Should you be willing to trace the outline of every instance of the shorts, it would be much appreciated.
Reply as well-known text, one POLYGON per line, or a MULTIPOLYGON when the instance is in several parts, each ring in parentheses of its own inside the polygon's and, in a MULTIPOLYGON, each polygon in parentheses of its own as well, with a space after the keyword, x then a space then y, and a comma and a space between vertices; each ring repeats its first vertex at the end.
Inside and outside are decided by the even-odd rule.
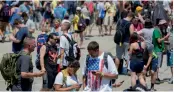
POLYGON ((173 67, 173 51, 168 50, 167 53, 167 66, 173 67))
POLYGON ((158 68, 162 67, 163 57, 163 53, 161 52, 157 52, 158 60, 158 68))
POLYGON ((2 32, 5 32, 6 30, 6 26, 9 24, 6 22, 1 22, 0 20, 0 28, 2 32))
POLYGON ((118 59, 123 59, 124 58, 125 60, 129 61, 129 53, 128 53, 129 43, 124 42, 122 46, 116 44, 116 56, 118 59), (124 56, 123 55, 124 55, 124 56), (123 57, 122 56, 123 56, 123 57))
POLYGON ((154 72, 156 72, 158 67, 158 58, 154 58, 153 60, 152 58, 151 65, 151 70, 154 72))
POLYGON ((52 89, 53 87, 54 82, 57 75, 57 73, 49 72, 48 72, 44 74, 43 79, 43 88, 45 88, 52 89))
POLYGON ((86 25, 87 26, 91 25, 90 24, 90 19, 85 19, 86 25))
POLYGON ((104 23, 103 24, 108 26, 112 26, 113 24, 113 16, 105 16, 104 21, 104 23))
POLYGON ((96 25, 98 25, 98 26, 103 24, 103 19, 98 17, 96 21, 96 25))
POLYGON ((76 31, 74 32, 79 34, 83 32, 84 31, 74 30, 76 31))
POLYGON ((130 61, 130 68, 132 72, 141 73, 143 70, 144 66, 144 62, 142 61, 130 61))

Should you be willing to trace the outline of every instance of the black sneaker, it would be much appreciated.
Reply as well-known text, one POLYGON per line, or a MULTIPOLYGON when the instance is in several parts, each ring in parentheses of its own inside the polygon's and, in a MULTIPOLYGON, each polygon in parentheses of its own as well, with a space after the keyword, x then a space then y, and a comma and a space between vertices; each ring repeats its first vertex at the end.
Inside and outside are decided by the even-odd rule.
POLYGON ((157 90, 153 88, 149 91, 157 91, 157 90))
POLYGON ((157 78, 155 82, 155 84, 159 84, 164 83, 163 81, 158 78, 157 78))
POLYGON ((7 37, 2 37, 2 43, 6 42, 5 41, 5 38, 7 37))

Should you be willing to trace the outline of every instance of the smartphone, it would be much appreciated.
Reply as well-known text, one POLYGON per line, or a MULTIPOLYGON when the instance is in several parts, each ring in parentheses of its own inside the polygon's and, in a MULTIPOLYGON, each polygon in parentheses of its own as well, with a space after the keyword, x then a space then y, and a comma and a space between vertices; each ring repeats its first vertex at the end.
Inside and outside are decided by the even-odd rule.
POLYGON ((93 71, 91 72, 94 74, 97 72, 93 71))
POLYGON ((124 80, 120 82, 121 83, 125 82, 124 81, 124 80))
POLYGON ((82 84, 78 84, 81 86, 82 86, 82 84))

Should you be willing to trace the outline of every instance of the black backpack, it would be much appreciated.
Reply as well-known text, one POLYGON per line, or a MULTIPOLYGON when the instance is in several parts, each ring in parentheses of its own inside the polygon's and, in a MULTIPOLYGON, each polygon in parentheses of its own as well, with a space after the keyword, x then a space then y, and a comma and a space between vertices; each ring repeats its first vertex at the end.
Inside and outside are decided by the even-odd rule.
POLYGON ((123 19, 121 20, 119 20, 117 25, 116 32, 114 38, 114 42, 119 45, 121 45, 124 41, 125 36, 126 32, 126 28, 129 23, 128 21, 127 23, 123 25, 123 19))
MULTIPOLYGON (((108 58, 108 55, 111 56, 111 58, 113 58, 114 61, 115 61, 115 59, 114 56, 110 52, 104 52, 104 56, 103 59, 104 59, 104 66, 108 69, 108 59, 107 58, 108 58)), ((86 56, 86 67, 88 65, 88 62, 90 57, 89 55, 86 56)), ((115 83, 116 79, 113 79, 111 80, 109 85, 111 86, 113 84, 115 83)), ((88 69, 86 68, 86 75, 85 76, 87 77, 87 72, 88 72, 88 69)), ((115 63, 115 62, 114 62, 115 63)))
POLYGON ((8 22, 12 14, 11 13, 11 7, 7 5, 4 5, 0 10, 0 17, 1 21, 6 22, 8 22))
POLYGON ((74 41, 72 37, 72 41, 67 35, 62 35, 65 36, 66 40, 67 39, 69 43, 69 53, 67 54, 68 53, 64 53, 66 54, 65 58, 68 62, 72 62, 76 60, 80 60, 81 55, 80 54, 80 49, 77 44, 78 43, 74 41), (75 48, 75 49, 74 50, 74 48, 75 48), (76 51, 75 52, 75 50, 76 50, 76 51))
POLYGON ((83 16, 83 15, 79 17, 78 26, 78 31, 85 31, 86 27, 86 22, 83 16))

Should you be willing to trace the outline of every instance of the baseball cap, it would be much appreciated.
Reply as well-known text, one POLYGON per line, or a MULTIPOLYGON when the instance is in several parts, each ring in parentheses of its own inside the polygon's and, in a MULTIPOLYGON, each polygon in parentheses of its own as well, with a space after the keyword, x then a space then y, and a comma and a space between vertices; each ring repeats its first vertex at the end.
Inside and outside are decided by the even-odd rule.
POLYGON ((81 11, 81 7, 78 7, 75 9, 81 11))
POLYGON ((162 25, 166 23, 168 22, 165 20, 160 20, 158 25, 162 25))

